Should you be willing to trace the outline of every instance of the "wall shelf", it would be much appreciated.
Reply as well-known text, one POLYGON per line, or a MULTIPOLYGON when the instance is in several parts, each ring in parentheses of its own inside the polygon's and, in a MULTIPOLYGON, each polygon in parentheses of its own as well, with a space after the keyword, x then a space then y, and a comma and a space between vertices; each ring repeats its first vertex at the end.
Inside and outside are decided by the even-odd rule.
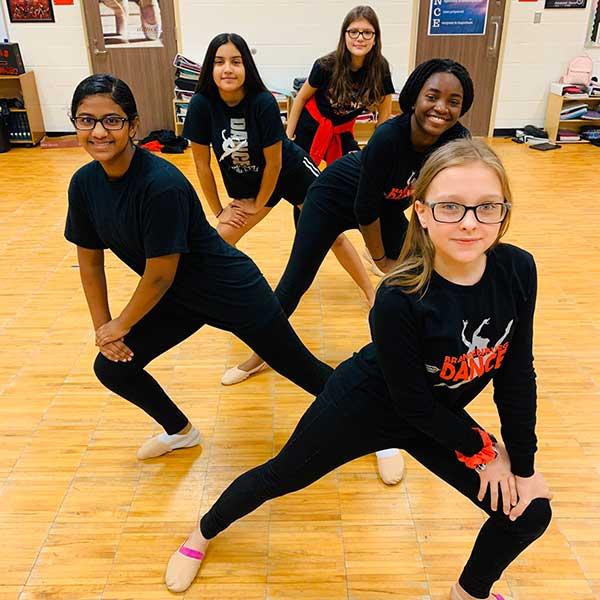
POLYGON ((28 132, 26 131, 20 132, 24 137, 19 139, 16 135, 14 131, 9 131, 11 144, 25 144, 34 145, 38 144, 45 135, 45 130, 41 108, 34 73, 32 70, 17 76, 0 76, 0 98, 10 99, 11 98, 22 98, 25 108, 23 109, 9 109, 10 113, 16 115, 21 114, 25 115, 28 128, 28 132), (28 133, 27 137, 24 136, 28 133))

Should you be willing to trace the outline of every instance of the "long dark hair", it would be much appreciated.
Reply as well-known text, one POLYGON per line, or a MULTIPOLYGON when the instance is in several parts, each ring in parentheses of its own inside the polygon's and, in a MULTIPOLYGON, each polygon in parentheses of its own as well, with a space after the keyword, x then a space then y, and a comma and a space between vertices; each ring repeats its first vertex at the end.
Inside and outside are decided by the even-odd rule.
POLYGON ((459 63, 451 59, 445 59, 435 58, 424 62, 417 66, 409 76, 399 95, 399 104, 403 113, 412 113, 419 94, 429 77, 436 73, 449 73, 454 75, 459 81, 463 90, 463 97, 461 111, 461 116, 467 112, 473 103, 474 97, 474 89, 472 80, 466 68, 459 63))
POLYGON ((321 65, 332 73, 330 94, 334 103, 343 106, 349 106, 356 103, 369 108, 380 103, 384 95, 384 78, 389 66, 381 51, 382 46, 381 31, 378 18, 374 10, 370 6, 360 5, 352 9, 345 17, 341 28, 339 41, 336 50, 321 58, 321 65), (374 46, 365 57, 363 68, 365 72, 365 77, 359 89, 354 89, 351 77, 351 54, 347 48, 346 41, 346 31, 351 23, 360 19, 364 19, 368 21, 375 31, 374 46))
POLYGON ((79 105, 86 97, 98 94, 107 94, 124 111, 130 123, 135 120, 138 116, 136 101, 130 88, 123 80, 117 78, 110 74, 94 74, 81 81, 77 86, 74 92, 71 103, 71 116, 75 117, 79 105))
POLYGON ((195 91, 202 93, 210 97, 214 98, 218 97, 218 89, 214 81, 213 72, 215 57, 219 47, 230 42, 234 44, 239 51, 241 55, 245 71, 244 91, 246 95, 251 95, 268 90, 261 78, 249 48, 246 42, 240 35, 233 33, 221 33, 213 38, 209 44, 203 61, 199 80, 195 91))

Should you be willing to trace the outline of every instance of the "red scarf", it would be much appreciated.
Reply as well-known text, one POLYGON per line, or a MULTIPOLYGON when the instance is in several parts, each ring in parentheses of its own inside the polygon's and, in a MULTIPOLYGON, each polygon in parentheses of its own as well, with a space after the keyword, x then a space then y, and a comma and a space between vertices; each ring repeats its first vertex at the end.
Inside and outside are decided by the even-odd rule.
POLYGON ((341 134, 347 132, 353 133, 354 126, 356 118, 340 125, 334 126, 331 120, 323 116, 319 110, 314 96, 306 103, 305 107, 311 116, 318 124, 318 128, 315 134, 310 150, 310 155, 317 167, 323 159, 328 164, 342 156, 342 151, 341 134))

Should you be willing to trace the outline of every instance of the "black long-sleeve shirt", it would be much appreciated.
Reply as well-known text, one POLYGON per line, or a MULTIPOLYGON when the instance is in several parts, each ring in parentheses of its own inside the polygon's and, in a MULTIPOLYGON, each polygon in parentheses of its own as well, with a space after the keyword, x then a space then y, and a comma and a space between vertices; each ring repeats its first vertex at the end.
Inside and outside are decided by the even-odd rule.
POLYGON ((535 262, 530 254, 511 245, 500 244, 489 252, 485 271, 480 281, 472 286, 456 285, 434 273, 424 296, 407 294, 401 287, 385 284, 379 288, 370 317, 372 343, 362 349, 356 357, 359 367, 375 377, 384 379, 394 406, 400 417, 448 448, 470 456, 482 450, 482 440, 462 411, 492 379, 494 386, 494 399, 500 416, 502 437, 509 453, 513 473, 520 476, 533 475, 536 446, 536 389, 532 350, 533 322, 537 284, 535 262))

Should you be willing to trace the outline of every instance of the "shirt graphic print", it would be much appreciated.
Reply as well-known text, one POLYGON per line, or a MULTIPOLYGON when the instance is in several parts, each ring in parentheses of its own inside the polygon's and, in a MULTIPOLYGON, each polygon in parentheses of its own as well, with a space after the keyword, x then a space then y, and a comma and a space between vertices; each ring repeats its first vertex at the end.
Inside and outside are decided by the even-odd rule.
POLYGON ((255 172, 259 172, 259 166, 251 164, 248 146, 248 136, 245 117, 230 118, 230 133, 228 137, 225 129, 221 131, 222 139, 222 154, 219 160, 220 162, 231 156, 232 165, 231 169, 238 173, 255 172))
POLYGON ((463 325, 461 333, 461 339, 467 350, 464 354, 457 356, 445 356, 441 368, 431 365, 426 365, 426 370, 432 374, 438 374, 442 382, 435 384, 435 388, 441 386, 455 389, 487 373, 493 369, 499 369, 509 346, 509 342, 504 343, 512 328, 513 320, 510 320, 506 326, 504 333, 498 341, 490 347, 490 339, 482 336, 482 331, 486 325, 490 324, 491 318, 485 318, 473 332, 470 341, 467 337, 468 320, 463 320, 463 325))

